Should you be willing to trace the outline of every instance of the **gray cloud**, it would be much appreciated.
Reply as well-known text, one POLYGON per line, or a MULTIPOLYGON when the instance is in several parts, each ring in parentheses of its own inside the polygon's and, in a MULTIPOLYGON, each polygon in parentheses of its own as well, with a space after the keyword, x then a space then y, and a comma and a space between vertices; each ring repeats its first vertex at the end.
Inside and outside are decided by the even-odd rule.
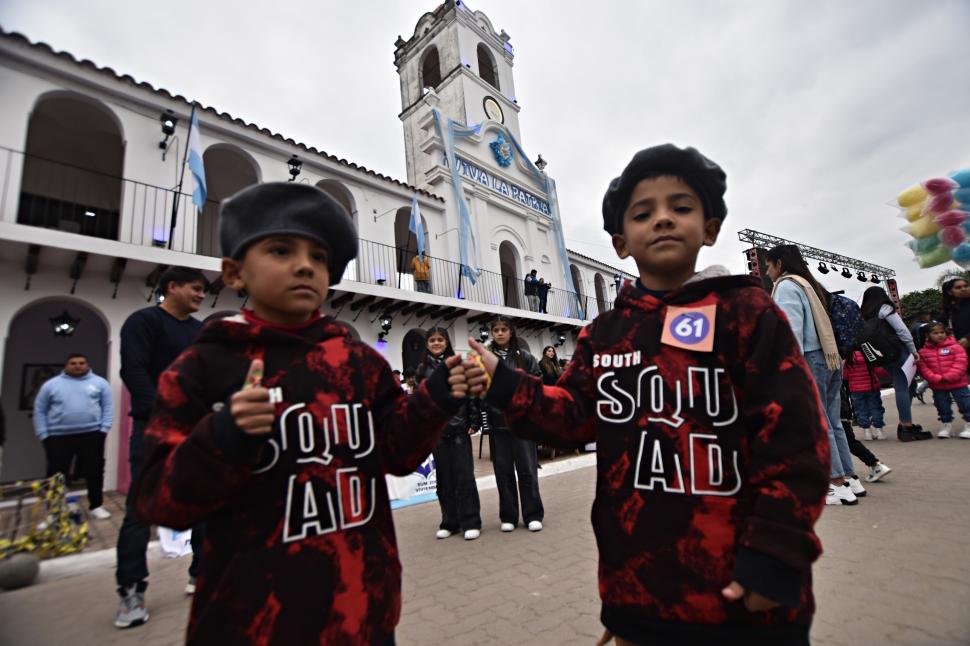
MULTIPOLYGON (((600 225, 600 202, 605 185, 640 147, 668 141, 696 146, 727 169, 729 217, 717 247, 705 251, 701 259, 743 270, 738 229, 752 228, 895 268, 903 292, 929 286, 944 267, 920 271, 904 245, 903 223, 889 205, 895 194, 916 181, 970 165, 966 133, 970 131, 970 80, 963 61, 970 60, 970 4, 960 0, 914 3, 901 0, 737 2, 709 1, 605 3, 496 0, 471 4, 510 34, 516 50, 515 81, 525 150, 545 156, 557 181, 568 246, 590 256, 610 257, 609 240, 600 225)), ((431 3, 351 3, 295 1, 259 6, 227 2, 114 3, 103 0, 79 4, 62 0, 34 3, 2 1, 0 19, 4 27, 124 72, 398 178, 405 177, 398 80, 393 65, 393 42, 398 34, 409 37, 420 15, 435 8, 431 3)), ((827 278, 829 287, 861 293, 861 282, 827 278)))

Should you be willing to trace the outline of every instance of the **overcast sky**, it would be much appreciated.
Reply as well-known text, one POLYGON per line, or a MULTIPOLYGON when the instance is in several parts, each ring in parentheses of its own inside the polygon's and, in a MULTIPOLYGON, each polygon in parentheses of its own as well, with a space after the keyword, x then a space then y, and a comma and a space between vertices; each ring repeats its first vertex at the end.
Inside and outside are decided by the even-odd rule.
MULTIPOLYGON (((695 146, 727 170, 729 215, 717 247, 702 254, 702 264, 721 263, 738 272, 745 269, 737 230, 750 228, 896 269, 902 293, 930 286, 946 266, 921 270, 914 262, 892 200, 899 191, 920 180, 970 165, 970 3, 966 0, 747 1, 680 0, 624 2, 475 0, 470 4, 511 36, 523 146, 533 159, 541 152, 557 182, 568 248, 617 263, 601 225, 600 204, 605 187, 639 148, 666 142, 695 146)), ((410 37, 421 14, 435 9, 435 2, 293 0, 269 3, 216 1, 0 0, 0 23, 3 27, 241 118, 405 181, 399 81, 392 61, 396 36, 410 37)), ((864 285, 828 275, 826 285, 858 296, 864 285)))

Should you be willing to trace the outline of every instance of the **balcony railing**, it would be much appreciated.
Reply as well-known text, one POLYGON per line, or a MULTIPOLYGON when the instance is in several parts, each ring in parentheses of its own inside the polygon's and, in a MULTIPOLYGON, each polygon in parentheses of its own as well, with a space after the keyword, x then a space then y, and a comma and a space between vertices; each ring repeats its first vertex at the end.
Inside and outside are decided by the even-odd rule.
MULTIPOLYGON (((0 202, 4 208, 16 208, 18 223, 144 246, 152 246, 208 256, 218 255, 216 212, 218 203, 210 201, 202 214, 198 214, 189 194, 179 194, 176 223, 170 243, 169 237, 176 191, 0 147, 0 170, 3 180, 0 202)), ((358 257, 347 269, 343 280, 386 286, 414 292, 419 291, 491 306, 501 306, 530 310, 523 278, 484 270, 474 283, 461 273, 461 263, 429 256, 430 278, 427 285, 420 285, 414 280, 411 267, 416 251, 361 239, 358 257)), ((590 320, 598 314, 601 306, 612 307, 612 302, 570 292, 553 285, 541 311, 559 317, 590 320)))

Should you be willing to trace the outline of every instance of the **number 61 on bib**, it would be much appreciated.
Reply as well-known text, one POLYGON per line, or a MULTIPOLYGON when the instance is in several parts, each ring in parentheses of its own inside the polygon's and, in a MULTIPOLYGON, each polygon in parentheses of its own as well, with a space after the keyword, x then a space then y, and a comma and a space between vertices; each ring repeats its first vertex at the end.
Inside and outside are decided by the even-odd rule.
POLYGON ((661 342, 666 345, 696 352, 709 352, 713 350, 714 332, 714 325, 717 307, 715 303, 707 306, 689 307, 668 307, 663 326, 661 342))

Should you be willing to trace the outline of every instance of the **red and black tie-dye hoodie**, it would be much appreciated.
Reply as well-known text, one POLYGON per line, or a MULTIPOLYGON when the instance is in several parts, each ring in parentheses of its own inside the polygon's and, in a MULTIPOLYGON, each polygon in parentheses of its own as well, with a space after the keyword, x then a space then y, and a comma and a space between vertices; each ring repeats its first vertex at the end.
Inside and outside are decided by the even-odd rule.
POLYGON ((597 486, 591 518, 599 549, 599 579, 603 623, 623 638, 643 644, 806 643, 814 609, 810 567, 822 549, 813 528, 824 504, 829 472, 829 446, 816 387, 783 314, 752 278, 726 275, 692 281, 657 298, 631 285, 621 291, 615 309, 604 313, 581 332, 573 358, 556 386, 543 386, 541 380, 499 365, 486 400, 504 408, 513 433, 542 443, 568 445, 597 442, 597 486), (713 351, 697 353, 661 343, 663 325, 670 307, 694 308, 715 305, 713 351), (749 613, 741 602, 729 603, 720 592, 732 579, 784 605, 765 613, 749 613))
POLYGON ((400 616, 401 572, 384 474, 411 474, 431 452, 443 427, 462 401, 451 399, 444 366, 408 398, 393 378, 388 364, 376 351, 349 336, 347 328, 331 318, 319 318, 301 327, 285 328, 264 323, 247 314, 209 323, 198 339, 161 376, 152 420, 146 434, 146 462, 137 486, 137 511, 144 521, 183 530, 205 520, 207 532, 198 583, 187 631, 188 644, 386 644, 400 616), (272 434, 259 437, 246 435, 233 423, 227 399, 240 388, 254 358, 264 359, 263 385, 269 389, 278 414, 272 434))

